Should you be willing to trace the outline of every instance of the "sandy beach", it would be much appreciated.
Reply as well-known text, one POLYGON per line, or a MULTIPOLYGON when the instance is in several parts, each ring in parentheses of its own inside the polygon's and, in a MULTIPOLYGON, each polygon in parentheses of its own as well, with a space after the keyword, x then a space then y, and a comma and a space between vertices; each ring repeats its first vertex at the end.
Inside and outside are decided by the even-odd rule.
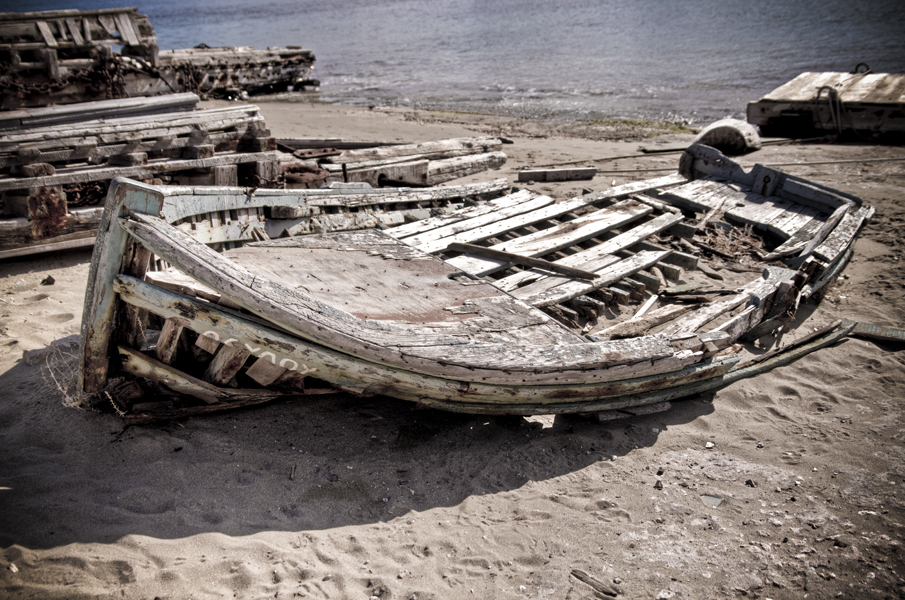
MULTIPOLYGON (((903 345, 852 338, 773 372, 673 404, 669 411, 601 423, 582 417, 481 417, 440 412, 390 398, 327 395, 151 426, 126 426, 116 414, 66 407, 77 349, 64 345, 49 360, 24 360, 22 355, 78 333, 91 250, 84 249, 0 261, 0 597, 170 599, 244 598, 457 599, 585 599, 610 597, 571 574, 582 570, 622 598, 899 598, 905 596, 905 426, 901 400, 905 374, 903 345)), ((680 153, 638 156, 640 147, 675 148, 689 144, 694 134, 635 123, 559 123, 461 113, 349 107, 314 103, 260 102, 261 113, 275 138, 314 137, 417 142, 482 134, 506 137, 508 161, 499 171, 470 176, 454 183, 505 177, 513 183, 522 168, 575 162, 600 169, 593 181, 534 184, 531 188, 560 199, 675 171, 680 153)), ((854 260, 820 305, 803 305, 787 342, 841 318, 905 329, 905 241, 900 230, 905 222, 905 161, 857 161, 905 157, 901 146, 777 144, 738 159, 745 168, 761 162, 859 196, 877 212, 857 243, 854 260)))

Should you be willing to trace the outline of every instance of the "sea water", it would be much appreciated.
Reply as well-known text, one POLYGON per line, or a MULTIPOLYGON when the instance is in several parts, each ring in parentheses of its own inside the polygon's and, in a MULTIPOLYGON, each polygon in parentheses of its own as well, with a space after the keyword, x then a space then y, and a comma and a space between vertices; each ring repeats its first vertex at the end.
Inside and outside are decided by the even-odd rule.
MULTIPOLYGON (((137 3, 156 30, 161 49, 186 48, 202 43, 212 46, 248 45, 257 47, 297 45, 313 50, 317 58, 312 76, 321 81, 320 100, 361 105, 404 106, 573 119, 635 118, 666 119, 701 124, 726 116, 744 117, 745 105, 805 71, 848 71, 864 61, 876 72, 905 72, 905 3, 901 0, 684 0, 339 0, 144 0, 137 3)), ((135 3, 121 1, 0 1, 0 11, 116 7, 135 3)))

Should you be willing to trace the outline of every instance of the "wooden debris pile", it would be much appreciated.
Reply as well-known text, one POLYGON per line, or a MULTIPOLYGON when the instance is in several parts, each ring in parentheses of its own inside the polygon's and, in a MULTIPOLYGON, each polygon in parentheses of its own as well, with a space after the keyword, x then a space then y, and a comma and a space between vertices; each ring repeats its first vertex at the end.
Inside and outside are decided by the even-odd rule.
MULTIPOLYGON (((502 143, 498 138, 483 137, 479 138, 462 138, 411 144, 398 144, 367 148, 341 148, 340 143, 333 146, 280 140, 281 144, 292 150, 301 165, 313 170, 326 182, 364 182, 373 187, 427 187, 488 170, 500 168, 506 162, 506 155, 501 151, 502 143)), ((299 181, 298 187, 315 187, 306 181, 299 181)))
POLYGON ((232 97, 244 91, 248 93, 282 91, 293 85, 317 84, 307 78, 313 67, 314 57, 311 51, 296 47, 256 50, 250 47, 206 48, 160 51, 154 31, 146 15, 138 14, 136 7, 81 11, 68 10, 16 13, 0 13, 0 108, 9 109, 184 92, 194 92, 205 97, 232 97))
POLYGON ((55 107, 9 111, 0 118, 0 195, 4 219, 0 221, 0 258, 47 250, 92 245, 109 181, 118 176, 159 183, 264 187, 279 186, 280 168, 274 142, 256 105, 239 105, 207 110, 192 110, 199 97, 190 93, 161 98, 112 100, 55 107))

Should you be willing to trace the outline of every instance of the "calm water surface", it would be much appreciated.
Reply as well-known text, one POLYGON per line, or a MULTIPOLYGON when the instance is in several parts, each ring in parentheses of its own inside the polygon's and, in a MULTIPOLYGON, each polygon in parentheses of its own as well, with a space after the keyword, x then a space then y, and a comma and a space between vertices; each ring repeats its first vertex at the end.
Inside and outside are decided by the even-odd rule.
MULTIPOLYGON (((314 76, 322 81, 321 99, 345 103, 412 106, 531 115, 547 115, 569 119, 617 117, 669 118, 699 123, 730 115, 743 116, 746 102, 758 98, 803 71, 849 70, 864 60, 876 71, 905 73, 905 2, 898 0, 841 1, 837 0, 688 0, 681 2, 650 0, 483 0, 345 0, 338 2, 299 0, 149 0, 139 3, 139 11, 149 15, 162 49, 191 47, 197 44, 269 46, 300 45, 313 50, 317 57, 314 76)), ((0 11, 114 7, 134 3, 118 1, 0 1, 0 11)))

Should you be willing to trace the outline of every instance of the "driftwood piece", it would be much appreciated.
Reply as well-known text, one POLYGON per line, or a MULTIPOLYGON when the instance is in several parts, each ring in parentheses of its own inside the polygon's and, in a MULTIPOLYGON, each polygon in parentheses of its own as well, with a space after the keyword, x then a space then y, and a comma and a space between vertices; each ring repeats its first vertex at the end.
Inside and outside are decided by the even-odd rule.
POLYGON ((588 585, 597 592, 612 597, 618 596, 621 592, 619 589, 609 584, 603 582, 593 577, 584 571, 576 569, 572 569, 570 574, 580 581, 588 585))
POLYGON ((597 168, 569 168, 567 169, 529 169, 518 171, 518 182, 550 182, 580 180, 591 180, 596 174, 597 168))
POLYGON ((842 324, 846 326, 854 325, 854 328, 849 335, 856 337, 860 337, 879 341, 900 343, 905 342, 905 330, 862 323, 849 320, 843 320, 842 324))

